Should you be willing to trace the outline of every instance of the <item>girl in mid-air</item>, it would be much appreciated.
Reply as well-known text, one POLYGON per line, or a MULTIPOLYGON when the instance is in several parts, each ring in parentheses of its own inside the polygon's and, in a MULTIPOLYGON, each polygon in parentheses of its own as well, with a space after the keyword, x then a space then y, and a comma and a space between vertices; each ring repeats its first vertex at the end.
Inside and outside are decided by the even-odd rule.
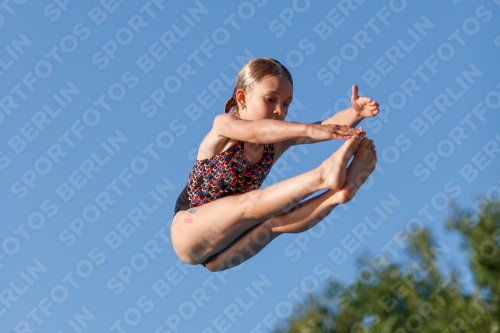
POLYGON ((377 158, 373 141, 363 137, 363 130, 353 128, 364 118, 378 114, 378 104, 367 97, 359 97, 356 85, 352 89, 352 107, 339 112, 329 119, 311 124, 284 121, 292 101, 293 85, 291 74, 280 62, 269 58, 257 58, 247 63, 238 74, 233 94, 226 104, 224 113, 215 117, 212 128, 200 145, 196 161, 189 175, 187 184, 177 200, 171 230, 172 244, 179 258, 188 264, 201 264, 211 271, 220 271, 238 265, 256 254, 280 234, 302 232, 316 225, 338 205, 350 201, 374 169, 377 158), (290 147, 297 144, 307 144, 334 139, 347 140, 341 147, 314 170, 280 182, 261 190, 261 186, 276 160, 290 147), (322 189, 328 189, 323 194, 301 202, 305 198, 322 189))

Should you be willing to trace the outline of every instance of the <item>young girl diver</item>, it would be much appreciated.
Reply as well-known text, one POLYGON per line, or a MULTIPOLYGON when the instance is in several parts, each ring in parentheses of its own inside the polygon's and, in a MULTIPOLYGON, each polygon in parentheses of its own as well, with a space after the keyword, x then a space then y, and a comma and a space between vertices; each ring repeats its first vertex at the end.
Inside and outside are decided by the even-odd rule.
POLYGON ((354 128, 364 118, 379 114, 378 104, 367 97, 359 97, 357 87, 352 88, 352 107, 339 112, 329 119, 311 124, 284 121, 292 101, 293 85, 291 74, 280 62, 269 58, 256 58, 247 63, 239 73, 232 97, 227 101, 224 114, 216 115, 212 128, 200 145, 196 162, 189 175, 187 184, 177 199, 171 230, 172 244, 179 258, 188 264, 201 264, 211 271, 218 271, 236 266, 255 255, 280 234, 303 232, 313 227, 338 205, 350 201, 374 169, 377 159, 375 147, 372 140, 365 138, 363 130, 354 128), (316 168, 308 172, 280 182, 261 190, 261 186, 273 165, 284 152, 293 145, 314 143, 333 139, 346 140, 340 148, 316 168), (301 201, 321 189, 328 189, 323 193, 307 200, 301 201))

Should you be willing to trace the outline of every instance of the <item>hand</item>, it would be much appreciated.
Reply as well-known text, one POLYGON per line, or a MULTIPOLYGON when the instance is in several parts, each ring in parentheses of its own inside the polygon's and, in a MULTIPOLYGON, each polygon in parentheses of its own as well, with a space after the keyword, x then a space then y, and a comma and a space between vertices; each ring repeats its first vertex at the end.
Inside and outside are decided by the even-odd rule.
POLYGON ((352 107, 358 114, 364 118, 372 117, 376 115, 380 112, 378 103, 374 101, 367 97, 361 96, 360 98, 358 95, 358 89, 357 85, 353 85, 352 90, 352 95, 351 99, 352 107))
POLYGON ((359 129, 352 128, 344 125, 326 124, 328 125, 314 124, 309 124, 307 134, 308 132, 308 137, 314 141, 325 141, 335 139, 346 140, 353 136, 364 136, 365 132, 361 128, 359 129))

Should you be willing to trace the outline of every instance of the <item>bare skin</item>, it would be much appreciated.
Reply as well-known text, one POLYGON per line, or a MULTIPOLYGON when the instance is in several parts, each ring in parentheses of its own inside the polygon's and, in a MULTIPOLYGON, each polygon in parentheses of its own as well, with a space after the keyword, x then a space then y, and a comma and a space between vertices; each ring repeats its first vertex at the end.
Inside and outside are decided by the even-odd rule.
POLYGON ((239 237, 228 247, 218 253, 214 260, 210 261, 205 267, 211 271, 218 271, 230 268, 240 264, 252 257, 259 252, 274 239, 284 233, 297 233, 305 231, 313 227, 327 215, 339 204, 345 203, 351 200, 362 185, 373 171, 377 160, 375 147, 370 139, 363 138, 347 170, 338 169, 337 180, 345 179, 344 185, 339 191, 329 190, 320 195, 296 205, 293 209, 286 213, 275 216, 249 229, 239 237))
POLYGON ((342 189, 345 183, 347 164, 359 146, 360 140, 357 136, 348 140, 332 155, 317 168, 303 174, 270 186, 262 190, 256 190, 243 194, 218 199, 189 210, 177 213, 173 219, 171 232, 174 249, 179 257, 187 263, 197 264, 202 262, 209 256, 219 252, 228 246, 237 238, 250 228, 288 210, 305 198, 319 190, 326 189, 336 192, 342 189), (187 234, 191 236, 187 238, 181 236, 187 234))
POLYGON ((373 141, 366 138, 363 138, 356 152, 352 161, 347 169, 346 181, 342 189, 333 195, 333 200, 338 201, 341 203, 347 202, 351 200, 373 171, 375 168, 377 160, 376 151, 373 141))
POLYGON ((292 90, 291 83, 278 76, 270 76, 260 81, 249 92, 239 89, 235 94, 240 111, 238 117, 228 114, 223 114, 216 117, 213 128, 203 141, 198 152, 198 159, 209 158, 227 149, 237 141, 243 141, 245 154, 250 164, 255 164, 262 158, 263 144, 272 142, 275 148, 274 162, 292 145, 353 137, 349 139, 331 156, 315 169, 260 190, 218 199, 188 210, 178 212, 174 217, 171 230, 172 244, 176 253, 180 259, 189 264, 198 264, 204 262, 210 255, 218 254, 213 264, 209 263, 206 268, 214 271, 228 268, 244 261, 259 251, 279 234, 287 232, 298 232, 306 230, 316 224, 338 204, 350 200, 361 184, 347 188, 346 184, 354 184, 353 176, 365 182, 366 178, 360 176, 367 168, 354 167, 366 159, 358 156, 356 163, 351 163, 351 173, 346 165, 355 152, 359 152, 360 136, 364 135, 364 130, 351 128, 364 118, 375 115, 379 112, 377 103, 368 99, 357 96, 357 87, 353 87, 353 106, 320 123, 310 124, 303 124, 284 121, 291 101, 292 90), (249 242, 265 230, 269 239, 264 241, 258 239, 243 258, 240 250, 234 251, 241 244, 249 242), (325 193, 315 198, 300 202, 317 190, 328 189, 325 193), (223 264, 230 257, 238 257, 238 263, 223 264))

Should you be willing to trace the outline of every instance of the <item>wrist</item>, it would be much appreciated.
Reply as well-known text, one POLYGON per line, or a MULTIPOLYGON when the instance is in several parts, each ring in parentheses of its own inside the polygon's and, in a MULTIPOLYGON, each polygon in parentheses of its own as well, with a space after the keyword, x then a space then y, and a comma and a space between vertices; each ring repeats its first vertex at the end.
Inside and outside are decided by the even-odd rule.
POLYGON ((302 124, 303 126, 303 128, 301 132, 301 138, 310 137, 311 133, 310 131, 311 131, 312 126, 309 124, 302 124))
POLYGON ((360 119, 364 119, 364 118, 359 111, 358 112, 354 106, 351 106, 350 108, 346 110, 348 112, 354 117, 358 120, 360 119))

